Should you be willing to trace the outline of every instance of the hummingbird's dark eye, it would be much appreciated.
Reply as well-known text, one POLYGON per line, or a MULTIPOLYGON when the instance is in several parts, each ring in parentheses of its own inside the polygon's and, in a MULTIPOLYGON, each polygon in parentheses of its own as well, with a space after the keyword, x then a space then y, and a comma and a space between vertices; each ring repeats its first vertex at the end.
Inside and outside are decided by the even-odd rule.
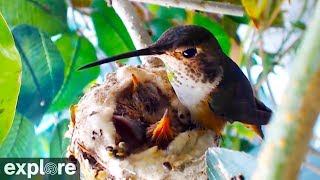
POLYGON ((186 58, 190 58, 194 57, 197 53, 197 49, 195 48, 190 48, 182 52, 182 55, 186 58))

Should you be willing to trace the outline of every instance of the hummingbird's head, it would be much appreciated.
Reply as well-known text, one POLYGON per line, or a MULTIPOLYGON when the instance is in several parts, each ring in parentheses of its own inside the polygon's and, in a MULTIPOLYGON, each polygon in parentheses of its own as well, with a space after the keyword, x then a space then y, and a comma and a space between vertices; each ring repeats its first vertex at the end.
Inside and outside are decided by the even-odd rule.
POLYGON ((214 81, 217 72, 220 71, 220 59, 222 52, 221 48, 215 37, 206 29, 202 27, 194 25, 187 25, 183 26, 179 26, 173 27, 167 30, 155 43, 144 49, 129 52, 101 60, 84 66, 79 69, 84 69, 96 66, 118 60, 137 56, 150 55, 155 55, 163 60, 169 73, 173 73, 175 77, 180 74, 190 77, 195 81, 208 82, 214 81))
POLYGON ((79 69, 84 69, 110 62, 126 58, 145 55, 154 55, 159 57, 165 64, 169 79, 179 98, 184 104, 190 107, 198 103, 208 95, 220 82, 222 78, 223 71, 221 63, 222 63, 224 55, 215 37, 206 29, 202 27, 193 25, 187 25, 185 26, 177 26, 169 29, 153 44, 146 48, 125 53, 98 61, 92 63, 84 66, 79 69))
POLYGON ((158 57, 165 63, 168 73, 172 73, 172 77, 185 76, 181 78, 190 79, 193 81, 200 81, 203 83, 209 82, 212 83, 221 70, 220 66, 221 58, 220 58, 223 53, 221 48, 218 42, 211 32, 204 28, 199 26, 191 25, 184 26, 178 26, 171 28, 164 33, 150 48, 158 50, 158 57))

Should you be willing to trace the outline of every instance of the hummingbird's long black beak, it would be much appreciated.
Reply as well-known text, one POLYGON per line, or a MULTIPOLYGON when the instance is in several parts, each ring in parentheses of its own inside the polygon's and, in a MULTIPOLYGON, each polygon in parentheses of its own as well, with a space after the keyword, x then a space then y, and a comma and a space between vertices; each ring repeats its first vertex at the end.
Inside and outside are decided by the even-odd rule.
POLYGON ((147 48, 133 51, 124 53, 122 54, 107 58, 88 64, 78 69, 79 70, 81 70, 97 66, 103 64, 127 58, 139 56, 149 55, 162 54, 162 52, 157 51, 156 48, 155 48, 151 46, 147 48))

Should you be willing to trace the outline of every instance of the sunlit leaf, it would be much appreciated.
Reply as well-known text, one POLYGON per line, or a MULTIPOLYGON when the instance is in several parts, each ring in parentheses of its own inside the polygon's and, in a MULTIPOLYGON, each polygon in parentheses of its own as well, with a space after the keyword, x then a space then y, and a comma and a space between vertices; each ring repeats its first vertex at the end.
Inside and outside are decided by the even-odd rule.
POLYGON ((256 26, 258 26, 258 21, 262 12, 266 6, 268 2, 265 0, 241 0, 244 7, 246 11, 256 26))
POLYGON ((238 135, 246 137, 250 139, 254 138, 255 134, 255 132, 251 130, 246 127, 241 123, 237 122, 234 122, 234 123, 230 125, 234 128, 235 128, 236 132, 238 135))
POLYGON ((20 83, 21 77, 21 62, 18 50, 16 49, 13 37, 3 17, 0 12, 0 73, 0 130, 0 146, 8 133, 11 127, 14 118, 17 101, 20 89, 21 81, 20 83))
POLYGON ((252 140, 256 135, 253 131, 249 129, 242 124, 237 122, 235 122, 231 124, 227 124, 227 125, 225 128, 225 133, 223 136, 223 138, 221 146, 229 149, 238 150, 248 152, 255 146, 249 141, 252 140))
POLYGON ((156 18, 158 19, 154 19, 150 21, 149 26, 150 29, 152 33, 152 40, 154 41, 158 40, 161 35, 168 29, 173 26, 173 24, 167 20, 166 19, 162 19, 156 18))
POLYGON ((22 80, 21 91, 19 97, 17 109, 19 113, 20 113, 29 119, 34 122, 38 122, 46 111, 50 105, 52 100, 59 90, 62 84, 64 75, 64 64, 63 59, 54 43, 51 40, 45 33, 33 27, 26 25, 20 25, 12 30, 15 39, 17 48, 19 51, 22 61, 23 68, 22 75, 22 80))
POLYGON ((64 75, 64 82, 60 90, 57 95, 54 99, 50 107, 50 111, 54 111, 61 110, 67 108, 72 104, 77 102, 82 91, 88 84, 90 82, 97 78, 99 74, 99 68, 93 68, 86 70, 78 71, 79 68, 84 65, 96 60, 97 58, 95 49, 91 43, 87 39, 83 37, 79 37, 75 35, 68 34, 64 34, 59 40, 57 40, 56 44, 60 52, 63 57, 65 65, 64 75))
POLYGON ((121 20, 112 8, 108 7, 105 0, 94 0, 92 7, 94 8, 94 12, 91 15, 97 35, 98 39, 98 44, 101 49, 109 56, 119 54, 134 49, 134 47, 130 37, 126 29, 121 20))
POLYGON ((162 6, 152 4, 148 4, 145 6, 147 6, 150 12, 155 14, 160 8, 162 6))
POLYGON ((19 1, 11 0, 0 0, 0 10, 10 26, 15 26, 21 24, 29 24, 37 27, 51 35, 57 34, 68 30, 67 23, 67 17, 66 19, 67 11, 66 0, 17 0, 19 1))
POLYGON ((250 178, 252 173, 256 166, 256 160, 250 155, 246 153, 237 151, 234 151, 222 148, 211 148, 206 152, 207 174, 209 179, 248 179, 250 178), (242 178, 239 177, 241 176, 242 178))
POLYGON ((0 157, 4 158, 5 157, 11 157, 15 158, 22 157, 31 157, 32 148, 32 144, 35 138, 34 127, 34 125, 28 120, 24 117, 17 113, 16 114, 12 126, 8 135, 0 147, 0 157))
POLYGON ((202 26, 209 30, 216 38, 218 41, 223 51, 227 54, 229 54, 231 46, 231 43, 227 34, 224 30, 219 24, 204 16, 200 14, 196 14, 193 18, 193 24, 202 26))
POLYGON ((57 125, 52 138, 50 145, 50 157, 62 158, 65 157, 66 149, 69 143, 70 143, 69 139, 64 138, 64 135, 68 128, 69 121, 68 120, 64 120, 57 125))

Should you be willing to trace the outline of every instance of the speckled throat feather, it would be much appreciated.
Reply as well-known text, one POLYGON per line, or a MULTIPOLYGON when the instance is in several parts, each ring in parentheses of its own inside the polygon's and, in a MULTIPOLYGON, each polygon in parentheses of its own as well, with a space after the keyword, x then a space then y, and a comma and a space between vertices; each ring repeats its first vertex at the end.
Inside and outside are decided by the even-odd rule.
MULTIPOLYGON (((170 81, 178 97, 182 103, 192 111, 196 111, 195 107, 200 103, 206 99, 215 88, 219 85, 223 78, 223 70, 220 66, 216 72, 215 71, 215 76, 210 78, 205 78, 202 72, 198 77, 195 73, 191 73, 189 68, 178 67, 178 64, 172 63, 166 65, 167 73, 170 81)), ((165 58, 174 58, 169 56, 168 56, 165 58)), ((176 59, 174 62, 179 63, 176 59)))

